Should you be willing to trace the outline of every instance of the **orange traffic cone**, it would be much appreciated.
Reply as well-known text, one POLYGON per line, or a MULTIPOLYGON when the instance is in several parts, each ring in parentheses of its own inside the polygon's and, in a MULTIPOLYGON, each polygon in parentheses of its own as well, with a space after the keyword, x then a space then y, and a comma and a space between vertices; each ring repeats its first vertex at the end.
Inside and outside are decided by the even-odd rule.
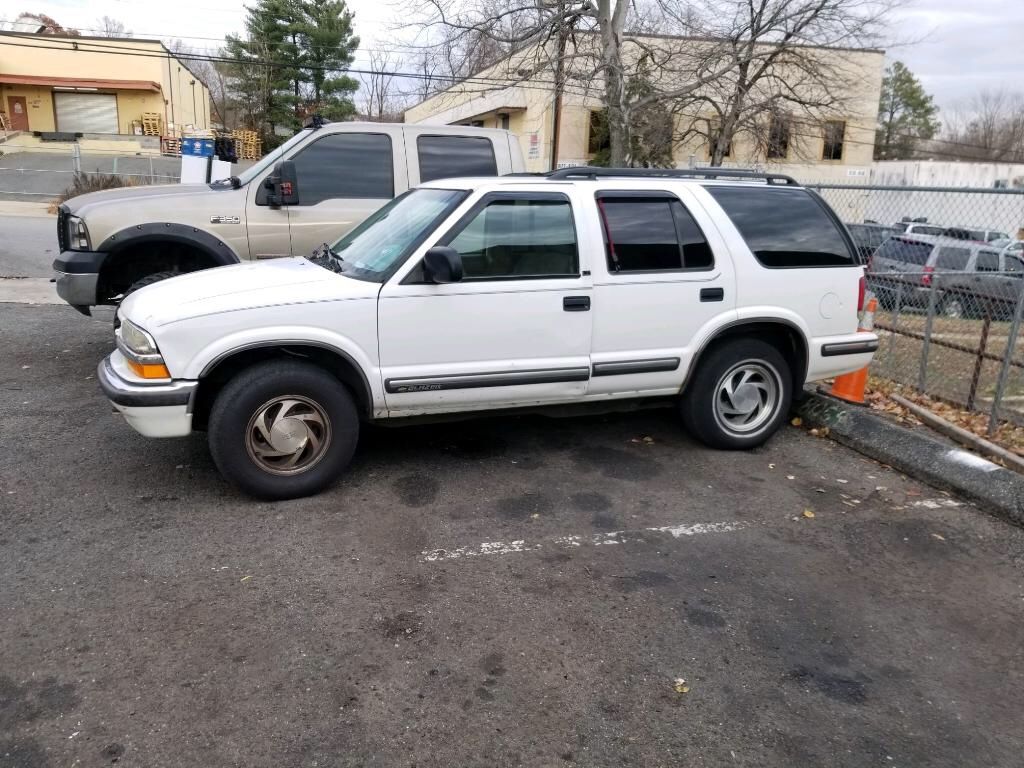
MULTIPOLYGON (((868 378, 868 366, 864 366, 862 369, 836 377, 829 393, 832 396, 845 401, 857 404, 865 404, 864 396, 868 378)), ((862 314, 858 327, 858 332, 871 332, 873 328, 875 311, 877 310, 877 299, 872 297, 868 302, 862 314)))

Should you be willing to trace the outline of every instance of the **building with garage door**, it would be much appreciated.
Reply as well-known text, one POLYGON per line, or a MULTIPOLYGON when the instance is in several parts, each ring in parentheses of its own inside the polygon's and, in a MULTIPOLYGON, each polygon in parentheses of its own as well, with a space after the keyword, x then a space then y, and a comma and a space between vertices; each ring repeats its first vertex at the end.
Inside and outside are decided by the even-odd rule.
POLYGON ((187 65, 157 40, 93 37, 63 37, 0 31, 0 109, 10 130, 48 133, 61 132, 88 134, 142 134, 144 117, 150 134, 156 118, 160 135, 178 135, 183 130, 209 128, 209 90, 187 65))

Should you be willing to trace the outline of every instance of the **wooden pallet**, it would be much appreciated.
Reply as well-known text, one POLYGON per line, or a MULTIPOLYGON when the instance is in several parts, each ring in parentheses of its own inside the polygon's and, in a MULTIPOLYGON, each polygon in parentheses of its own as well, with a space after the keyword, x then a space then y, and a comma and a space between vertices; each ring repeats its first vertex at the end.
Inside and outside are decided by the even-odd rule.
POLYGON ((236 140, 236 149, 239 159, 252 160, 258 159, 262 156, 261 145, 262 143, 258 133, 255 131, 238 129, 231 132, 230 137, 236 140))
POLYGON ((161 116, 157 113, 143 113, 142 120, 143 135, 150 136, 161 136, 163 132, 162 129, 162 121, 161 116))
POLYGON ((161 137, 161 154, 168 155, 181 155, 181 139, 177 137, 161 137))

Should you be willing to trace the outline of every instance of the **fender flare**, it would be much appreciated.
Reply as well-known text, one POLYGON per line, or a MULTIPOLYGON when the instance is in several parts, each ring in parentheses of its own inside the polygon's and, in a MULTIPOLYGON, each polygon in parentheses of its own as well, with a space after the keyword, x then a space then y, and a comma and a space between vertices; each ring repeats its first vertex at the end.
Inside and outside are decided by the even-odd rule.
POLYGON ((113 255, 127 247, 155 242, 170 242, 190 246, 202 252, 210 258, 216 266, 224 266, 241 262, 238 255, 222 240, 207 232, 198 228, 178 223, 164 222, 152 222, 123 229, 107 238, 98 246, 97 250, 113 255))

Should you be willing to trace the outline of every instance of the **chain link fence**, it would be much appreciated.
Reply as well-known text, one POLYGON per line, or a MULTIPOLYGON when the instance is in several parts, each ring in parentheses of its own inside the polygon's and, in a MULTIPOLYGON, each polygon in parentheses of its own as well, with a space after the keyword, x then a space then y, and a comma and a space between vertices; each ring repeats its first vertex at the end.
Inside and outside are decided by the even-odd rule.
POLYGON ((873 375, 908 385, 928 395, 970 410, 990 414, 989 433, 1003 420, 1024 425, 1024 344, 1019 341, 1024 306, 1024 242, 1024 189, 999 189, 820 184, 806 185, 821 194, 849 227, 866 268, 868 287, 880 302, 874 325, 881 342, 870 370, 873 375))
POLYGON ((140 185, 178 183, 180 176, 181 158, 114 150, 83 150, 76 144, 69 147, 40 147, 24 151, 4 151, 4 145, 0 144, 0 200, 45 201, 56 197, 72 185, 76 172, 88 176, 115 176, 126 185, 140 185))

